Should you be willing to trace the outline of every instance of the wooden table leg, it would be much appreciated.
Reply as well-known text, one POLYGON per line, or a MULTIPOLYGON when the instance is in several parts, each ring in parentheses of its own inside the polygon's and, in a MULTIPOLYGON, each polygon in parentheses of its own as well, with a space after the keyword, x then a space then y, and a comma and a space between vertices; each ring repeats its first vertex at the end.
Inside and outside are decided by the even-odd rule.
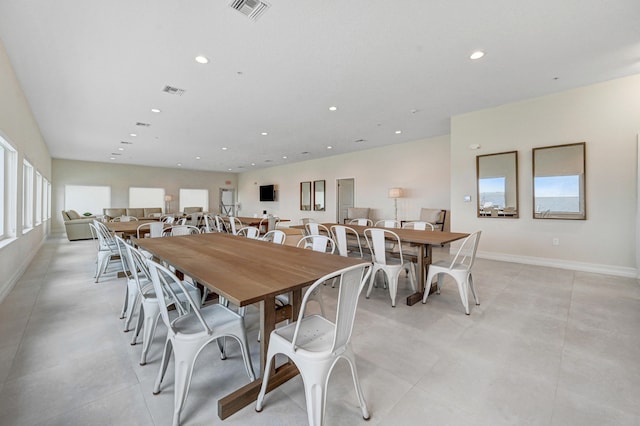
MULTIPOLYGON (((432 256, 432 247, 429 243, 428 245, 418 245, 417 272, 417 292, 408 296, 406 300, 407 305, 411 306, 422 300, 425 289, 425 281, 428 267, 431 262, 432 256), (427 261, 425 264, 425 257, 427 261)), ((433 291, 429 288, 430 293, 433 291)))

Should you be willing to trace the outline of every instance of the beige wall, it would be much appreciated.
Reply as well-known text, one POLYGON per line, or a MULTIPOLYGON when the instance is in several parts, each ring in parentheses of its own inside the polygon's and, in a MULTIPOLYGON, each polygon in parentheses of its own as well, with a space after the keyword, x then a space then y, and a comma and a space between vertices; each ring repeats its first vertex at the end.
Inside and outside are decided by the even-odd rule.
POLYGON ((449 137, 443 136, 429 139, 292 164, 247 172, 240 174, 238 182, 241 215, 251 216, 256 213, 261 214, 263 210, 283 218, 291 219, 296 225, 301 217, 314 217, 317 221, 336 221, 336 179, 355 178, 355 206, 373 208, 372 217, 378 219, 388 219, 394 217, 394 202, 388 197, 388 189, 392 187, 402 187, 405 197, 398 199, 398 219, 418 219, 421 207, 449 209, 450 202, 449 137), (326 180, 326 212, 300 211, 299 185, 301 181, 326 180), (278 202, 259 202, 259 185, 275 184, 278 192, 278 202))
POLYGON ((640 129, 640 75, 629 77, 552 95, 453 117, 451 127, 451 207, 454 212, 451 228, 463 231, 483 230, 479 256, 529 263, 543 264, 629 276, 636 276, 635 240, 636 208, 637 133, 640 129), (586 141, 586 182, 587 220, 581 221, 574 220, 532 219, 532 148, 577 142, 586 141), (475 155, 518 149, 519 161, 519 190, 520 220, 476 218, 476 194, 475 155), (470 204, 463 201, 464 195, 472 195, 473 200, 470 204), (470 144, 481 144, 481 150, 470 150, 470 144), (552 238, 559 238, 560 246, 552 246, 552 238))
POLYGON ((111 205, 106 207, 129 207, 129 187, 143 187, 164 188, 166 193, 174 196, 171 206, 171 211, 176 212, 179 207, 179 189, 209 189, 209 202, 208 211, 219 212, 219 188, 236 189, 237 175, 233 173, 210 172, 179 169, 123 165, 117 164, 53 159, 53 186, 52 191, 53 231, 62 231, 64 227, 61 216, 61 212, 64 208, 65 185, 111 186, 111 205))
MULTIPOLYGON (((8 142, 16 149, 18 165, 17 175, 22 177, 22 165, 25 158, 46 178, 51 182, 51 159, 47 148, 7 56, 4 46, 0 41, 0 136, 8 142)), ((22 178, 17 180, 17 231, 15 237, 0 242, 0 301, 10 290, 31 260, 47 235, 49 227, 49 221, 44 221, 25 234, 22 234, 22 178)))

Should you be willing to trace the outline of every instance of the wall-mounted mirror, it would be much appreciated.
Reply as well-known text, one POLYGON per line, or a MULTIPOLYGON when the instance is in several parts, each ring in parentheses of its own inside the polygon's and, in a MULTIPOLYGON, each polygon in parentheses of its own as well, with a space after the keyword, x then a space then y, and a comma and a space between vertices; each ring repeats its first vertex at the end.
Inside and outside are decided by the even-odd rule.
POLYGON ((517 151, 512 151, 493 154, 476 156, 477 186, 477 217, 508 218, 519 218, 518 195, 518 174, 517 151))
POLYGON ((311 211, 311 181, 307 182, 300 182, 300 210, 307 211, 311 211))
POLYGON ((585 152, 585 142, 538 148, 533 148, 533 217, 544 219, 569 219, 582 220, 586 219, 585 182, 585 171, 586 167, 585 152))
POLYGON ((325 211, 325 180, 317 180, 313 182, 314 192, 314 211, 325 211))

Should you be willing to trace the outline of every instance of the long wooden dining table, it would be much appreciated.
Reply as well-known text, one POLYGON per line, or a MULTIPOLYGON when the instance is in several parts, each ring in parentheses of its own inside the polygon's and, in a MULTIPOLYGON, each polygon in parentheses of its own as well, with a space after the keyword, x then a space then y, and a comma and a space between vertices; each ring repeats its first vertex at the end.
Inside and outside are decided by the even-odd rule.
POLYGON ((129 235, 133 235, 137 234, 137 228, 141 225, 145 223, 153 222, 157 222, 159 219, 143 219, 141 220, 126 221, 110 222, 104 222, 105 226, 111 231, 115 233, 120 233, 129 235))
MULTIPOLYGON (((422 299, 425 289, 425 281, 429 265, 432 261, 432 247, 446 244, 466 238, 470 234, 466 233, 439 231, 394 228, 381 228, 390 230, 398 235, 402 243, 409 243, 417 248, 416 260, 417 268, 417 292, 408 296, 406 300, 407 305, 413 305, 422 299)), ((364 230, 370 228, 377 228, 373 226, 361 226, 348 224, 347 226, 355 230, 360 236, 364 236, 364 230)), ((336 223, 323 223, 323 225, 330 229, 332 225, 339 225, 336 223)), ((305 229, 303 225, 296 225, 293 228, 305 229)))
MULTIPOLYGON (((263 374, 270 335, 277 323, 288 317, 297 319, 302 298, 302 289, 325 275, 346 267, 362 263, 362 259, 348 258, 222 233, 210 233, 185 236, 157 238, 134 239, 133 243, 150 252, 157 258, 169 264, 239 307, 260 303, 260 365, 263 374), (292 293, 291 304, 283 309, 276 310, 276 294, 292 293)), ((262 381, 260 377, 254 381, 218 401, 218 416, 224 419, 257 399, 262 381)), ((289 362, 276 369, 269 381, 268 392, 297 375, 298 371, 294 364, 289 362)))

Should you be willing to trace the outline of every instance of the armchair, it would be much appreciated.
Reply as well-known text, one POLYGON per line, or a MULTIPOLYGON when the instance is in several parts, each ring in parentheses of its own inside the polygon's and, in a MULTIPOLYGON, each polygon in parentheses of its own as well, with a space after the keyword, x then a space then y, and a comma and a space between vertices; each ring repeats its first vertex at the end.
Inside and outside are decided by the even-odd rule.
POLYGON ((74 210, 63 210, 62 215, 65 226, 66 233, 69 241, 72 241, 86 239, 92 239, 93 237, 89 224, 94 222, 95 216, 83 216, 79 214, 74 210))

